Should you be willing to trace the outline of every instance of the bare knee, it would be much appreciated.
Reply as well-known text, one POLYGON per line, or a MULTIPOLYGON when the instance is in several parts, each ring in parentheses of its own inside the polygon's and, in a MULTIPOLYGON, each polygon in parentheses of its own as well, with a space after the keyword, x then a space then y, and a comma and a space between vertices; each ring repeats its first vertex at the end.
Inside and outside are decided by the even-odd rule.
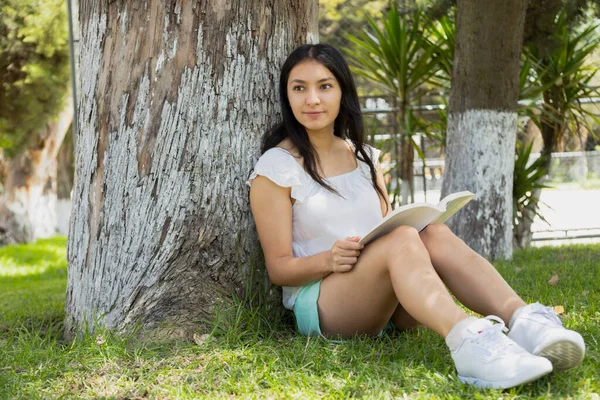
POLYGON ((419 236, 418 231, 414 228, 410 226, 403 225, 398 227, 397 227, 388 234, 387 237, 394 238, 394 240, 412 240, 419 236))
POLYGON ((457 238, 447 225, 437 223, 439 224, 432 224, 427 226, 424 230, 420 232, 420 236, 422 240, 427 247, 433 246, 437 244, 448 244, 450 240, 457 238))
POLYGON ((384 236, 378 239, 372 244, 368 245, 366 249, 370 254, 375 254, 374 263, 369 268, 372 272, 376 269, 387 275, 391 266, 400 266, 413 267, 419 264, 414 262, 416 260, 422 260, 429 264, 430 260, 427 249, 423 243, 418 231, 414 228, 409 226, 401 226, 396 228, 384 236), (398 261, 408 261, 406 263, 398 261))
POLYGON ((415 253, 422 253, 427 252, 427 250, 423 243, 418 231, 414 228, 409 226, 401 226, 396 228, 386 236, 388 242, 388 248, 393 255, 415 253))
MULTIPOLYGON (((425 228, 420 234, 422 240, 427 249, 435 268, 439 271, 442 266, 454 265, 445 261, 459 256, 459 254, 463 256, 468 255, 477 256, 460 238, 453 233, 449 227, 444 224, 432 224, 425 228)), ((464 262, 456 265, 464 265, 464 262)))

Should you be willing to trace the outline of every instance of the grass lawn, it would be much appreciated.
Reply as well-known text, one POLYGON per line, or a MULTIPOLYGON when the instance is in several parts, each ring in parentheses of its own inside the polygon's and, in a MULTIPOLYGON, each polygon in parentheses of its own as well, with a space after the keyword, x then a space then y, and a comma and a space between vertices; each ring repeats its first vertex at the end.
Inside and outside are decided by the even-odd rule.
POLYGON ((29 245, 0 247, 0 398, 105 398, 128 399, 157 398, 401 398, 551 398, 600 399, 600 350, 600 245, 576 245, 557 248, 536 248, 516 253, 513 261, 496 264, 500 272, 526 301, 539 301, 548 305, 564 307, 563 324, 580 332, 587 343, 587 355, 582 365, 569 371, 554 373, 531 384, 508 390, 479 390, 460 384, 456 378, 449 353, 442 338, 424 328, 406 333, 395 333, 379 338, 358 338, 339 344, 300 336, 287 324, 256 312, 239 309, 237 322, 228 329, 216 329, 210 339, 198 337, 196 341, 185 343, 142 343, 132 338, 114 337, 105 332, 68 342, 61 340, 61 334, 66 283, 65 238, 56 238, 29 245), (547 284, 554 275, 559 275, 558 285, 547 284))

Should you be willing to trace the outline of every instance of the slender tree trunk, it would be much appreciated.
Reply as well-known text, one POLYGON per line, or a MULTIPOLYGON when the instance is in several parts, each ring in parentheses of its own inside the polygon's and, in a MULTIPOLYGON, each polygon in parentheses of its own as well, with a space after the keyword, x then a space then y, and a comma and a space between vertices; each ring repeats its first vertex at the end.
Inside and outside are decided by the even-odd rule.
POLYGON ((401 177, 402 181, 401 186, 401 204, 408 204, 414 202, 414 173, 413 169, 414 163, 414 151, 410 137, 406 134, 405 130, 407 114, 407 107, 408 103, 406 98, 401 99, 400 122, 401 129, 400 127, 401 140, 400 144, 401 148, 401 177))
MULTIPOLYGON (((532 226, 537 214, 537 210, 542 191, 542 188, 535 188, 532 192, 531 200, 523 210, 523 215, 521 217, 514 233, 515 246, 519 248, 525 248, 530 246, 533 237, 532 226)), ((551 153, 544 147, 540 155, 541 159, 543 160, 540 167, 548 174, 551 168, 551 153)), ((547 176, 537 183, 544 184, 547 178, 547 176)))
MULTIPOLYGON (((559 89, 552 88, 543 93, 544 102, 543 109, 543 114, 541 118, 541 134, 543 141, 543 145, 540 155, 542 161, 540 167, 545 173, 544 177, 537 184, 545 184, 551 173, 552 167, 552 153, 556 151, 562 138, 565 128, 564 124, 555 117, 546 117, 553 115, 563 115, 560 108, 564 107, 559 89)), ((539 188, 533 191, 532 196, 532 201, 527 205, 523 211, 523 216, 519 222, 516 232, 514 233, 516 246, 520 248, 529 247, 531 243, 533 234, 532 227, 538 207, 541 195, 543 189, 539 188)), ((543 82, 544 86, 552 82, 543 82)))
POLYGON ((57 158, 57 224, 58 234, 67 235, 71 208, 71 192, 73 187, 74 169, 74 146, 72 129, 69 129, 60 148, 57 158))
POLYGON ((6 178, 8 166, 8 163, 6 159, 4 154, 4 150, 0 147, 0 194, 1 196, 4 190, 5 189, 3 189, 6 178))
POLYGON ((93 332, 95 323, 120 331, 135 325, 144 327, 144 333, 163 334, 186 334, 196 329, 200 320, 212 317, 213 307, 228 293, 241 293, 253 262, 258 262, 259 248, 249 208, 246 181, 256 159, 261 136, 273 121, 278 109, 276 83, 283 60, 298 44, 317 41, 317 2, 313 0, 238 0, 115 2, 85 0, 80 3, 81 49, 81 86, 79 116, 80 129, 76 138, 76 171, 68 249, 69 273, 66 310, 66 336, 88 327, 93 332))
POLYGON ((504 1, 488 0, 458 0, 457 34, 447 131, 446 167, 442 195, 462 190, 470 190, 476 194, 476 198, 460 212, 450 220, 451 227, 468 245, 487 258, 512 257, 512 188, 514 164, 514 155, 517 127, 517 103, 519 91, 520 56, 527 0, 508 0, 504 1))
POLYGON ((414 191, 412 187, 413 182, 412 173, 409 169, 412 169, 414 160, 413 149, 411 145, 410 140, 406 135, 402 135, 401 140, 401 169, 401 204, 404 205, 414 202, 414 191))
POLYGON ((44 129, 30 136, 29 143, 24 150, 13 158, 8 165, 4 187, 4 191, 0 199, 0 244, 15 243, 21 243, 52 236, 57 233, 56 205, 57 201, 56 184, 56 162, 58 151, 72 121, 73 117, 73 106, 70 96, 67 96, 66 105, 55 121, 47 123, 44 129))
POLYGON ((396 164, 392 173, 392 178, 394 181, 392 185, 393 189, 392 208, 399 204, 402 205, 403 201, 402 192, 404 185, 401 181, 401 163, 400 150, 402 142, 402 136, 400 118, 398 114, 399 110, 398 105, 398 98, 394 95, 393 102, 393 106, 394 110, 393 115, 393 154, 396 164))

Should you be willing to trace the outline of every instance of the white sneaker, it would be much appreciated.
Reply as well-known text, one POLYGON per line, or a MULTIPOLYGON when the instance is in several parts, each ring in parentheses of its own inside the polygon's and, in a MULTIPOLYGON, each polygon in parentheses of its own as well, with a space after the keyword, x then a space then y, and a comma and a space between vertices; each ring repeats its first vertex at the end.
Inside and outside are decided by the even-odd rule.
POLYGON ((567 369, 576 366, 583 360, 585 353, 585 344, 581 335, 574 331, 564 328, 561 321, 551 307, 546 307, 538 303, 534 303, 517 310, 511 319, 509 337, 532 354, 544 357, 551 361, 555 369, 567 369))
POLYGON ((510 339, 503 333, 507 331, 502 320, 495 316, 489 316, 485 318, 475 320, 462 329, 458 334, 462 337, 462 342, 451 354, 456 366, 458 379, 464 383, 468 383, 481 388, 489 388, 504 389, 524 384, 550 373, 552 369, 552 365, 547 359, 530 354, 510 339), (492 320, 499 323, 493 325, 492 320))

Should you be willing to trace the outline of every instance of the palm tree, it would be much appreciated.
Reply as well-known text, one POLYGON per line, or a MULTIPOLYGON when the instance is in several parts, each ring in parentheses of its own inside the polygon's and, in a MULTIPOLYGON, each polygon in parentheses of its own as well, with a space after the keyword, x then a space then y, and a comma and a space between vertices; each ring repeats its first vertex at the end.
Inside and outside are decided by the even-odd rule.
POLYGON ((400 13, 395 5, 387 12, 387 17, 379 24, 368 17, 369 28, 357 36, 347 37, 355 46, 347 51, 353 64, 352 68, 354 72, 379 85, 394 97, 394 108, 397 112, 396 130, 393 137, 393 146, 397 162, 393 176, 396 184, 391 187, 392 203, 406 204, 409 198, 414 201, 413 165, 415 149, 421 156, 419 145, 413 140, 415 121, 409 107, 425 94, 424 86, 444 67, 440 65, 441 58, 436 46, 429 38, 431 24, 419 6, 410 13, 400 13), (402 180, 399 192, 397 181, 402 180))
POLYGON ((515 231, 515 244, 520 247, 527 246, 531 240, 531 225, 537 212, 540 193, 551 170, 551 153, 560 150, 565 135, 576 135, 582 127, 591 131, 589 120, 600 122, 595 114, 582 104, 582 98, 599 97, 598 88, 591 86, 591 82, 600 66, 599 62, 589 63, 590 55, 600 43, 600 36, 597 25, 588 25, 577 31, 569 30, 566 12, 564 10, 556 15, 555 32, 555 40, 557 44, 552 51, 545 51, 534 45, 526 46, 523 50, 523 71, 521 75, 521 99, 524 104, 520 112, 530 117, 540 130, 543 138, 543 146, 537 166, 541 172, 535 175, 541 178, 527 192, 529 197, 518 218, 515 231))

